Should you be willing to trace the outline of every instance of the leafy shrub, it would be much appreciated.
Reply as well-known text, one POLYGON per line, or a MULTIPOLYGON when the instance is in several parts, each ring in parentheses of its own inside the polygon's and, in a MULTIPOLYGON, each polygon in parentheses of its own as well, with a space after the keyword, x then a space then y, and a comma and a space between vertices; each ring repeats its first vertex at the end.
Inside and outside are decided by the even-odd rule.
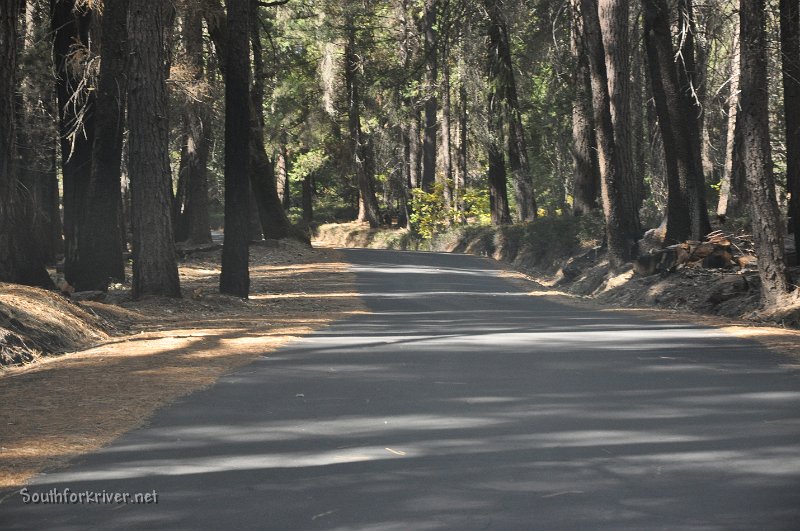
POLYGON ((487 189, 477 188, 467 188, 463 195, 463 201, 466 215, 474 219, 474 222, 481 225, 489 225, 491 222, 490 197, 487 189))
POLYGON ((430 193, 418 188, 413 189, 410 207, 411 211, 410 220, 414 229, 423 239, 430 240, 437 234, 443 232, 447 229, 450 219, 450 212, 445 208, 443 192, 444 188, 442 183, 436 183, 430 193))

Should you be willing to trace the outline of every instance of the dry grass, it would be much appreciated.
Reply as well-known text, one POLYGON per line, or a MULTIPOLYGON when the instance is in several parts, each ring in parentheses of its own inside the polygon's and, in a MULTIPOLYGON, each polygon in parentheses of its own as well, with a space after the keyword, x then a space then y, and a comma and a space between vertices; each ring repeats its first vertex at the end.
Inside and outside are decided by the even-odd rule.
MULTIPOLYGON (((364 308, 353 290, 353 278, 332 250, 312 251, 298 245, 280 249, 252 248, 251 301, 245 301, 217 294, 219 252, 188 260, 180 269, 184 298, 179 300, 154 299, 132 302, 126 289, 118 290, 110 296, 114 304, 88 303, 85 307, 118 327, 125 327, 129 334, 105 340, 100 346, 63 356, 43 358, 28 366, 6 369, 0 377, 0 470, 0 489, 22 485, 37 472, 62 465, 76 456, 101 448, 123 433, 146 422, 155 410, 180 397, 214 383, 220 376, 297 337, 364 308)), ((32 300, 29 311, 37 313, 32 300)))

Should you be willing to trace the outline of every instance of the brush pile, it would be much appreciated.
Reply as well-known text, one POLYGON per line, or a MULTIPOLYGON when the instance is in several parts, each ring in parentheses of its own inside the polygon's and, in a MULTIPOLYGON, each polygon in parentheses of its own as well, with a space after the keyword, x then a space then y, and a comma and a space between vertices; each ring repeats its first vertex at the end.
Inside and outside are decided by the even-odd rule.
POLYGON ((689 241, 654 250, 640 256, 635 263, 635 269, 638 274, 644 276, 670 273, 686 268, 722 269, 746 271, 758 267, 751 237, 747 235, 736 235, 715 231, 706 236, 704 241, 689 241))

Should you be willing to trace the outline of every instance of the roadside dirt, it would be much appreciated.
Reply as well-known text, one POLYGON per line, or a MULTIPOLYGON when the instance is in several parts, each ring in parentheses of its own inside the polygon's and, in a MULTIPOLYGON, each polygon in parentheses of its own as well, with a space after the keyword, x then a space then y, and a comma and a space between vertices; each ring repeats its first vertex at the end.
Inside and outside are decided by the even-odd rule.
POLYGON ((796 369, 800 368, 800 330, 780 327, 768 322, 747 321, 725 316, 703 314, 684 310, 635 306, 637 302, 645 304, 634 297, 622 298, 595 298, 573 294, 543 285, 540 280, 514 269, 509 264, 503 264, 503 276, 533 296, 548 297, 562 304, 602 312, 626 313, 647 319, 658 321, 690 323, 696 325, 718 328, 733 336, 752 340, 769 349, 787 356, 786 365, 796 369))
POLYGON ((300 244, 283 243, 273 248, 255 246, 251 248, 251 299, 247 301, 217 293, 220 251, 194 253, 180 265, 183 296, 181 300, 154 298, 132 302, 128 285, 112 289, 104 302, 66 303, 56 295, 35 296, 28 291, 16 293, 11 305, 26 300, 27 328, 61 322, 77 336, 65 349, 82 341, 96 345, 91 348, 59 356, 38 356, 35 363, 0 370, 0 461, 0 490, 20 486, 40 471, 59 467, 77 456, 105 446, 121 434, 145 423, 154 411, 182 396, 213 384, 219 377, 294 339, 365 308, 354 291, 353 277, 333 249, 312 250, 300 244))

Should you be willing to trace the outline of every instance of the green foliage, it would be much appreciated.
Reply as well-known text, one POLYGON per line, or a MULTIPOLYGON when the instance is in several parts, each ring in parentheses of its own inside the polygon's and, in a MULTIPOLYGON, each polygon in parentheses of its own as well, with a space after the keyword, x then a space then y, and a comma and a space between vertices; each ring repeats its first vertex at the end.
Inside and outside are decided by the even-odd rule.
POLYGON ((291 169, 289 173, 290 182, 302 182, 305 178, 318 172, 328 163, 328 155, 324 153, 321 149, 314 149, 299 154, 294 158, 291 169))
POLYGON ((444 186, 440 183, 436 183, 430 193, 418 188, 412 190, 412 197, 410 206, 411 210, 410 220, 417 233, 425 239, 429 240, 446 229, 451 215, 445 207, 443 194, 444 186))
POLYGON ((425 240, 431 240, 436 237, 447 232, 450 227, 464 223, 465 218, 468 223, 477 227, 484 227, 491 223, 489 192, 483 188, 469 188, 465 190, 461 198, 464 208, 463 213, 453 207, 446 208, 444 198, 444 183, 436 183, 430 193, 420 189, 413 189, 410 204, 410 219, 415 232, 425 240))
POLYGON ((491 215, 489 191, 484 188, 469 188, 463 193, 463 198, 465 213, 468 217, 473 218, 473 221, 479 225, 487 225, 491 223, 491 215))

